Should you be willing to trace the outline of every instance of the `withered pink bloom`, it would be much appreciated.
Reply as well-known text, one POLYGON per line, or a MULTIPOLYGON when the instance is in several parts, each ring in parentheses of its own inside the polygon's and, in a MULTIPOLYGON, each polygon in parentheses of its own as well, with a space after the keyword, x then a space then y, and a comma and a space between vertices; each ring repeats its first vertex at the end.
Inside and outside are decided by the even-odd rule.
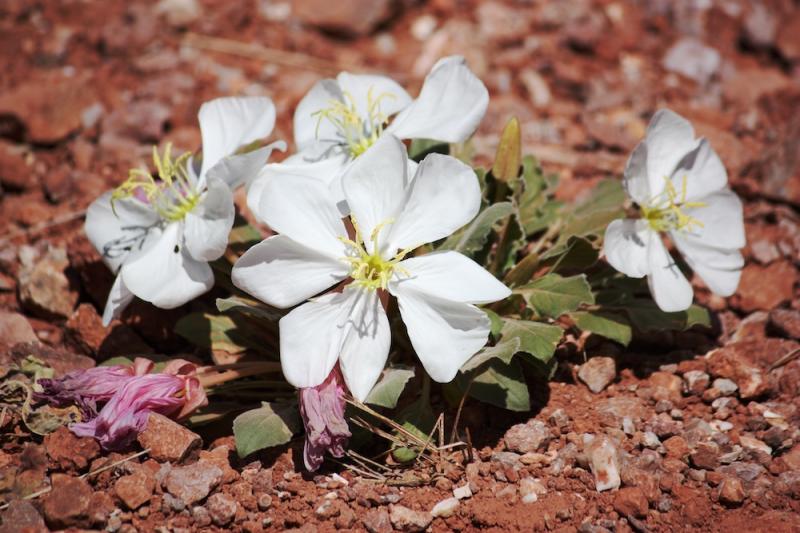
POLYGON ((78 436, 95 437, 104 449, 119 449, 129 445, 138 434, 145 429, 149 414, 154 412, 177 419, 185 416, 198 407, 207 403, 207 398, 195 371, 196 366, 180 359, 168 364, 162 373, 142 375, 128 380, 109 400, 94 419, 71 425, 70 430, 78 436))
POLYGON ((42 392, 33 394, 35 399, 60 407, 75 405, 81 409, 85 420, 90 419, 97 415, 97 402, 107 401, 131 378, 149 373, 153 367, 153 362, 143 358, 136 358, 132 365, 100 366, 83 370, 73 371, 58 379, 41 379, 36 382, 42 387, 42 392))
POLYGON ((337 365, 321 384, 314 387, 302 388, 299 393, 300 410, 306 433, 304 452, 304 462, 307 470, 316 471, 324 461, 324 454, 327 450, 334 457, 339 458, 343 456, 351 434, 344 416, 346 402, 344 396, 346 391, 343 384, 343 380, 337 365))

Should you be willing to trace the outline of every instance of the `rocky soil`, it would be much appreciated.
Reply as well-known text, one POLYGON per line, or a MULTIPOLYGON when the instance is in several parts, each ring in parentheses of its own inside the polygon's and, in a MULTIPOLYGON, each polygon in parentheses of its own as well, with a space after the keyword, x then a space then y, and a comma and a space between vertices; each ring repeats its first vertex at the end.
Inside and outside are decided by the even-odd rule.
POLYGON ((800 5, 789 0, 759 1, 564 0, 557 2, 442 0, 269 1, 146 0, 4 0, 0 5, 0 301, 0 372, 32 353, 62 373, 122 354, 182 354, 194 350, 171 331, 176 320, 189 311, 213 307, 214 293, 175 311, 158 311, 140 303, 105 330, 99 316, 112 278, 82 233, 82 216, 90 200, 120 182, 130 167, 146 163, 152 145, 169 142, 186 151, 200 147, 195 114, 202 101, 223 94, 265 94, 274 99, 280 116, 273 138, 290 140, 292 108, 316 80, 341 70, 389 72, 414 92, 438 56, 462 53, 488 86, 493 100, 473 144, 477 161, 489 162, 504 122, 513 114, 521 119, 524 149, 561 177, 559 197, 575 199, 602 177, 621 174, 627 153, 642 135, 650 112, 665 105, 688 117, 721 154, 733 187, 745 200, 746 264, 738 294, 726 300, 712 296, 698 283, 697 299, 714 313, 715 328, 641 337, 627 349, 598 338, 568 338, 558 352, 560 364, 553 382, 539 384, 534 412, 517 416, 467 401, 461 425, 471 431, 472 453, 452 453, 432 475, 411 475, 406 482, 374 482, 331 462, 318 476, 303 474, 299 439, 289 447, 239 460, 230 433, 211 426, 189 429, 157 417, 129 451, 110 454, 62 429, 43 438, 30 434, 16 416, 0 413, 0 492, 2 532, 59 530, 172 531, 352 530, 356 531, 545 530, 572 531, 800 531, 800 291, 800 5))

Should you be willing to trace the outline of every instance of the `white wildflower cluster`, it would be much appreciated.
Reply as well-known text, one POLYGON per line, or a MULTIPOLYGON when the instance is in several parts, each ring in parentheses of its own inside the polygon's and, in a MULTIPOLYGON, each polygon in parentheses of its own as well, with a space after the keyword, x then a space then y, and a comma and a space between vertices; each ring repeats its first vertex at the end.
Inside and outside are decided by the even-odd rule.
MULTIPOLYGON (((209 262, 224 255, 235 212, 232 190, 241 185, 247 187, 247 204, 254 216, 277 233, 249 249, 234 265, 231 279, 237 287, 274 307, 291 309, 280 321, 280 356, 285 379, 298 388, 318 387, 336 372, 356 399, 365 400, 385 368, 391 345, 389 311, 395 301, 413 349, 432 380, 450 382, 465 362, 485 346, 490 332, 490 316, 477 306, 506 299, 512 292, 484 267, 457 251, 431 251, 429 244, 445 239, 472 221, 482 206, 482 192, 474 169, 450 155, 431 154, 417 163, 409 157, 404 139, 430 139, 450 143, 463 142, 474 133, 488 106, 488 91, 459 56, 441 59, 428 75, 416 99, 386 76, 346 74, 318 82, 298 104, 294 116, 294 143, 298 151, 279 163, 267 162, 273 148, 285 149, 281 141, 256 149, 273 130, 276 109, 268 98, 220 98, 201 106, 202 160, 154 152, 155 177, 149 170, 135 169, 120 187, 97 198, 88 211, 85 231, 116 277, 103 316, 106 325, 136 297, 165 309, 179 306, 211 289, 214 278, 209 262)), ((668 234, 691 268, 713 292, 725 296, 735 292, 743 262, 739 249, 744 246, 741 202, 728 187, 724 166, 706 139, 696 139, 691 125, 675 113, 663 110, 655 113, 644 140, 633 151, 624 173, 624 187, 636 207, 636 218, 612 221, 605 232, 604 251, 608 263, 629 277, 647 277, 654 300, 663 311, 680 311, 690 307, 694 292, 661 237, 668 234)))

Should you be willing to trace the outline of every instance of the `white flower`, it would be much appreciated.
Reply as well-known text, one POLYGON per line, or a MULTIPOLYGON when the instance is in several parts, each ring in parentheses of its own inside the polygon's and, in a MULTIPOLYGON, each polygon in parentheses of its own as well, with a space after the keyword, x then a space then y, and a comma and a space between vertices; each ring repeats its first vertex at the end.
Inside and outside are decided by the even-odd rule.
POLYGON ((233 188, 256 175, 278 143, 240 155, 232 155, 241 147, 266 136, 272 131, 275 120, 274 104, 267 97, 221 98, 203 104, 198 115, 203 143, 202 162, 198 174, 188 153, 173 161, 168 145, 162 158, 154 148, 154 162, 161 180, 154 180, 148 170, 135 169, 126 183, 113 191, 106 192, 91 204, 87 212, 85 230, 90 240, 111 270, 117 275, 107 300, 103 318, 105 325, 120 314, 135 296, 162 308, 174 308, 209 290, 214 280, 208 261, 217 259, 224 253, 234 218, 233 188))
POLYGON ((401 139, 427 138, 445 142, 462 142, 473 133, 485 113, 488 103, 488 92, 484 85, 470 70, 461 56, 451 56, 438 61, 426 78, 418 97, 414 99, 396 82, 386 77, 375 75, 358 75, 342 72, 334 79, 320 80, 299 103, 294 113, 294 136, 298 153, 279 163, 267 165, 248 191, 248 205, 255 214, 263 210, 259 208, 263 187, 270 176, 282 174, 315 176, 329 183, 338 203, 345 198, 341 189, 341 177, 349 164, 367 150, 384 134, 390 133, 401 139))
POLYGON ((265 186, 261 215, 278 234, 249 249, 233 267, 233 284, 276 307, 288 308, 309 299, 280 320, 281 363, 287 380, 298 388, 313 387, 323 382, 338 360, 346 382, 355 397, 363 400, 374 385, 386 363, 390 345, 390 327, 383 305, 389 293, 396 297, 412 344, 429 376, 440 382, 450 381, 465 361, 485 345, 490 328, 486 314, 474 305, 505 299, 511 292, 478 264, 458 253, 450 251, 407 257, 416 247, 448 236, 476 216, 480 203, 479 185, 472 169, 450 156, 430 154, 418 167, 413 181, 407 177, 407 154, 401 141, 387 134, 353 164, 343 178, 344 193, 350 207, 355 236, 349 239, 345 224, 326 185, 316 178, 299 176, 269 181, 265 186), (340 292, 316 295, 348 279, 353 280, 340 292))
POLYGON ((745 245, 742 204, 736 194, 727 187, 727 176, 724 166, 706 139, 696 139, 693 128, 687 120, 669 110, 660 110, 653 117, 648 127, 645 139, 635 148, 628 161, 624 175, 624 185, 628 194, 639 206, 642 218, 618 220, 611 223, 605 233, 604 251, 608 261, 614 268, 630 277, 647 277, 650 290, 658 306, 665 311, 683 311, 691 305, 693 294, 691 286, 672 259, 662 241, 661 233, 668 234, 691 268, 716 295, 729 296, 735 292, 743 265, 743 258, 739 250, 745 245))

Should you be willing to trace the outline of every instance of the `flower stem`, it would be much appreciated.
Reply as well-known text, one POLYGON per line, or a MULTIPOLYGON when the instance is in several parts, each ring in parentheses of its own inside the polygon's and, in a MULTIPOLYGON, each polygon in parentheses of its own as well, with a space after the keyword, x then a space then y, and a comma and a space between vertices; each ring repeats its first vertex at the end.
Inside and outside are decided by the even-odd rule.
POLYGON ((276 362, 261 362, 259 363, 242 363, 230 365, 221 365, 209 367, 205 367, 203 372, 198 375, 201 385, 205 388, 209 388, 226 382, 245 377, 267 373, 280 371, 280 364, 276 362), (220 372, 213 372, 224 367, 229 368, 220 372), (211 372, 204 372, 210 368, 211 372))

